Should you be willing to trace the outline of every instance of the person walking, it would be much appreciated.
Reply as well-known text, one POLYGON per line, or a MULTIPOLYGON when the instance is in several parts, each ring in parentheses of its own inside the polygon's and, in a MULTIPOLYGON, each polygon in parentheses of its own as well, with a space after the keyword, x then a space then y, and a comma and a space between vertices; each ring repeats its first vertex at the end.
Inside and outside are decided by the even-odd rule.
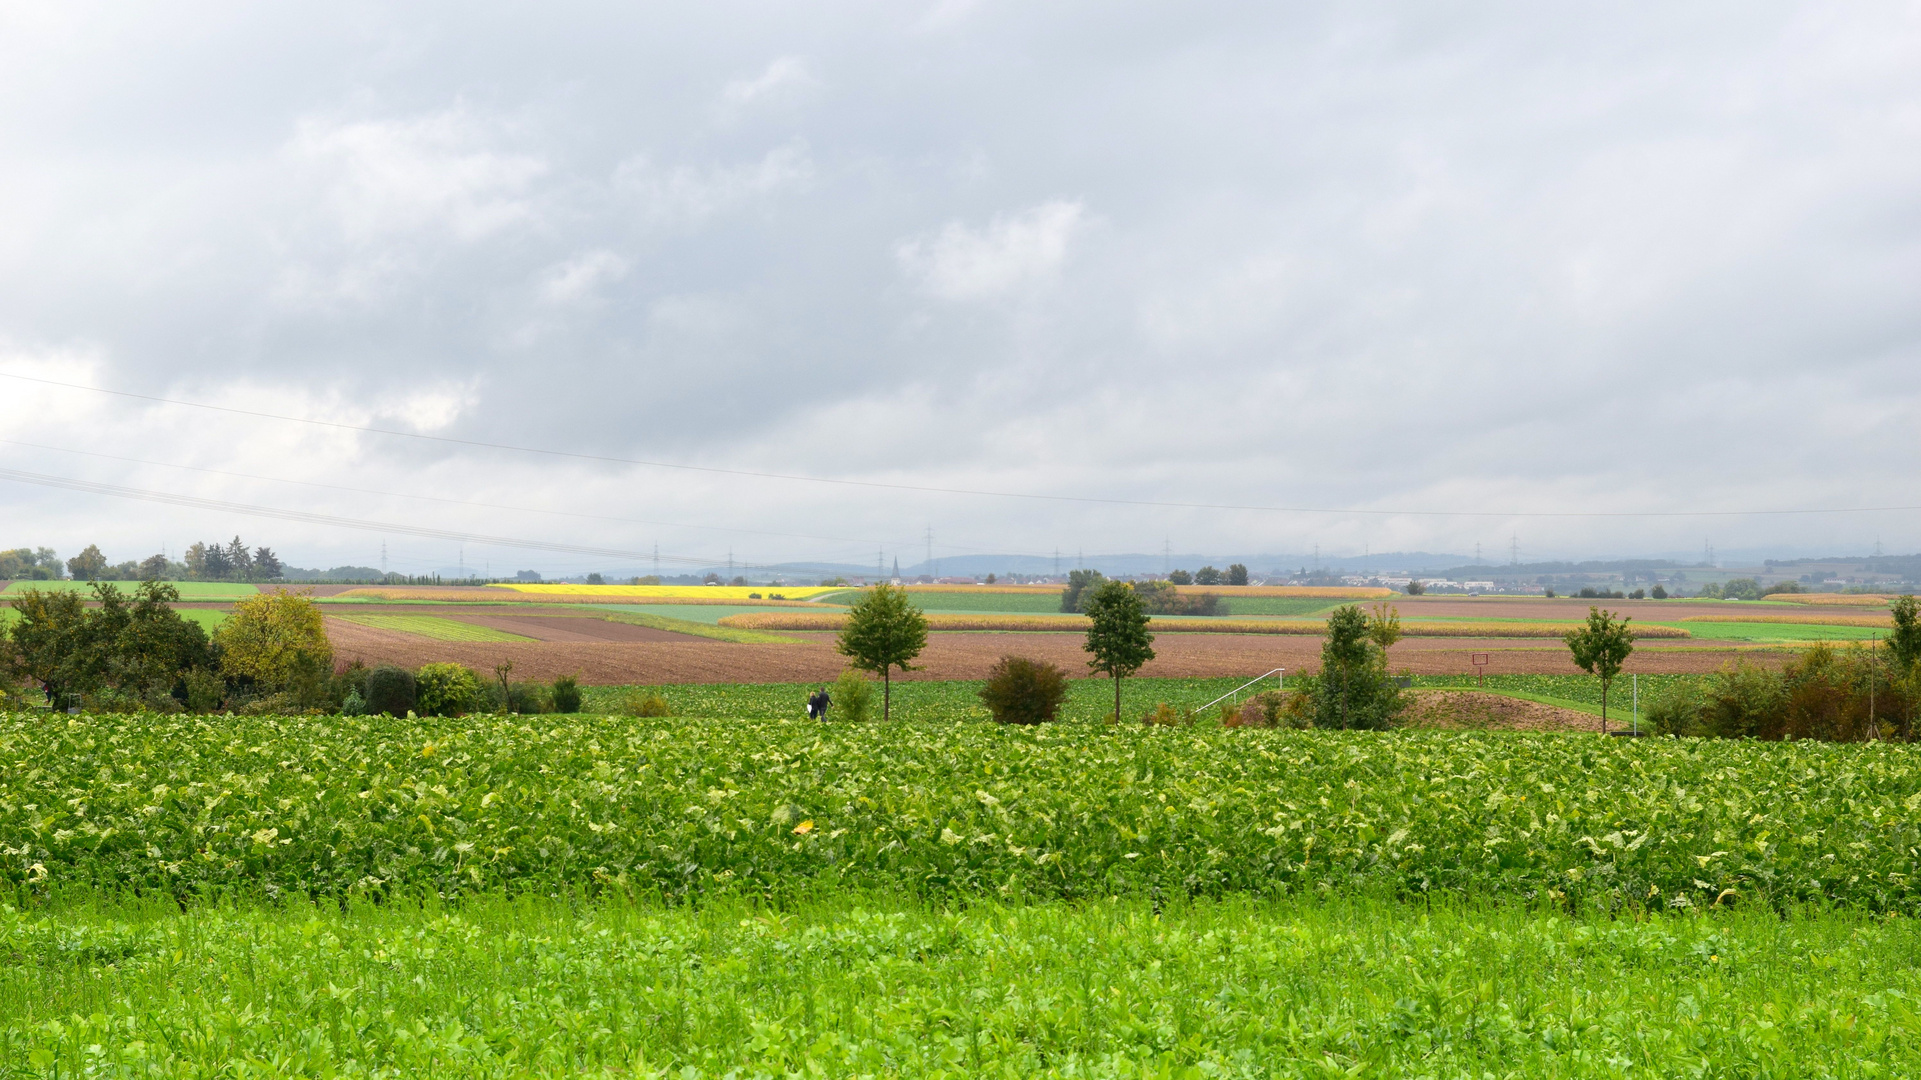
POLYGON ((807 712, 810 719, 824 721, 832 700, 825 690, 817 688, 807 699, 807 712))

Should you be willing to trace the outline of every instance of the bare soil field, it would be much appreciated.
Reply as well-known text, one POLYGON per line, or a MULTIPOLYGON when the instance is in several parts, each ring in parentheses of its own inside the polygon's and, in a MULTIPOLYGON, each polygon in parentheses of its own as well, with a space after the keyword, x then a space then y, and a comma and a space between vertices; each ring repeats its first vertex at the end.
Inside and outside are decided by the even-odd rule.
POLYGON ((1409 706, 1404 718, 1407 727, 1458 730, 1487 730, 1592 732, 1600 729, 1600 718, 1584 712, 1493 694, 1470 691, 1418 690, 1410 694, 1409 706))
MULTIPOLYGON (((486 670, 502 660, 512 660, 517 674, 538 679, 573 673, 589 684, 749 682, 787 682, 831 679, 844 666, 829 633, 802 633, 795 644, 737 644, 679 635, 643 640, 551 640, 532 643, 448 643, 329 619, 327 625, 339 662, 394 663, 411 667, 434 661, 455 661, 486 670)), ((1168 635, 1155 641, 1157 657, 1142 669, 1142 675, 1178 677, 1257 675, 1277 667, 1306 672, 1318 668, 1318 639, 1249 635, 1168 635)), ((1049 660, 1076 674, 1087 671, 1081 634, 934 633, 909 679, 981 678, 1001 656, 1011 654, 1049 660)), ((1556 643, 1518 645, 1512 640, 1410 639, 1392 649, 1392 668, 1415 674, 1472 674, 1472 654, 1489 653, 1488 674, 1576 673, 1565 648, 1556 643)), ((1780 663, 1787 653, 1703 642, 1639 648, 1627 664, 1629 672, 1711 672, 1738 656, 1766 664, 1780 663)), ((552 621, 571 625, 530 631, 501 621, 499 628, 532 636, 562 633, 578 621, 580 634, 598 633, 601 625, 557 615, 552 621)), ((489 616, 473 620, 496 626, 489 616)))
POLYGON ((453 620, 531 637, 544 643, 611 642, 683 642, 702 639, 690 635, 591 617, 560 615, 490 615, 459 613, 445 616, 453 620))

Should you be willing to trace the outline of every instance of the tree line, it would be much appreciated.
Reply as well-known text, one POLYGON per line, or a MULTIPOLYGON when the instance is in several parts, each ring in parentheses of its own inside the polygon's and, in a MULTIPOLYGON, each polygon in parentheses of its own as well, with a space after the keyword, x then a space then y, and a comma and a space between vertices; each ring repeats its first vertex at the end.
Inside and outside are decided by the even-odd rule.
POLYGON ((74 557, 62 560, 53 549, 43 547, 35 549, 21 548, 0 552, 0 580, 58 580, 68 577, 77 581, 208 581, 271 582, 283 579, 287 569, 273 550, 264 546, 249 548, 237 535, 230 542, 196 542, 187 549, 180 561, 172 560, 163 554, 111 564, 98 545, 90 544, 74 557))

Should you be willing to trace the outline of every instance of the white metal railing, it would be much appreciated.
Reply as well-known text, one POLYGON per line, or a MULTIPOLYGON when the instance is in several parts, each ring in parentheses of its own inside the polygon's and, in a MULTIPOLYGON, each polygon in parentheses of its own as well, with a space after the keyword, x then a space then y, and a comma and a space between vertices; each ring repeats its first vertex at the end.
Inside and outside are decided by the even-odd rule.
POLYGON ((1284 690, 1284 668, 1275 668, 1228 692, 1192 710, 1189 715, 1197 715, 1224 700, 1236 697, 1240 692, 1270 676, 1280 676, 1278 681, 1280 689, 1284 690))

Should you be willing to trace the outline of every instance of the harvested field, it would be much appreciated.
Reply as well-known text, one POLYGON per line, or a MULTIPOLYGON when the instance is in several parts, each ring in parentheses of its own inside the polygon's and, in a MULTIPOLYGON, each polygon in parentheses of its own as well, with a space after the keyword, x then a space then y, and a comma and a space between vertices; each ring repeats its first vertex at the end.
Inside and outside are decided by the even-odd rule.
POLYGON ((1814 606, 1871 607, 1887 607, 1893 596, 1878 594, 1772 594, 1764 598, 1771 601, 1814 606))
POLYGON ((1892 626, 1891 615, 1824 613, 1811 613, 1791 615, 1757 615, 1753 616, 1725 615, 1696 616, 1682 620, 1691 623, 1784 624, 1810 626, 1842 626, 1886 629, 1892 626))
POLYGON ((1492 693, 1445 690, 1416 690, 1409 693, 1409 705, 1404 717, 1406 726, 1413 728, 1464 730, 1560 731, 1599 731, 1600 717, 1584 712, 1492 693))
MULTIPOLYGON (((1236 634, 1320 636, 1325 629, 1325 620, 1312 619, 1156 618, 1149 622, 1155 634, 1236 634)), ((1558 638, 1582 625, 1576 622, 1479 622, 1404 622, 1403 630, 1407 637, 1488 638, 1558 638)), ((930 613, 926 617, 931 631, 995 631, 1010 632, 1059 630, 1084 632, 1088 620, 1082 615, 1027 615, 930 613)), ((844 612, 782 612, 732 614, 719 620, 720 625, 749 629, 776 630, 837 630, 847 621, 844 612)), ((1691 636, 1685 629, 1665 626, 1636 626, 1636 637, 1654 639, 1686 639, 1691 636)))
MULTIPOLYGON (((587 684, 776 682, 827 681, 840 671, 845 661, 834 651, 832 634, 804 632, 789 644, 739 644, 673 635, 673 640, 504 643, 439 642, 330 619, 328 625, 339 661, 389 662, 413 667, 432 661, 455 661, 486 670, 502 659, 512 659, 517 673, 538 679, 577 673, 587 684)), ((1142 675, 1176 677, 1249 677, 1279 666, 1304 673, 1318 668, 1320 640, 1309 636, 1178 634, 1161 636, 1154 644, 1158 656, 1141 671, 1142 675)), ((1077 676, 1087 670, 1080 634, 934 633, 909 680, 981 678, 1003 654, 1050 660, 1077 676)), ((1566 649, 1557 643, 1519 644, 1510 639, 1406 639, 1392 649, 1392 669, 1415 674, 1473 674, 1472 653, 1491 654, 1487 674, 1575 674, 1566 649)), ((1629 662, 1628 671, 1647 673, 1708 673, 1739 657, 1774 665, 1789 653, 1710 642, 1677 642, 1671 646, 1639 648, 1629 662)))
POLYGON ((333 617, 337 620, 386 631, 420 636, 440 641, 469 642, 531 641, 537 640, 472 622, 415 614, 356 614, 333 617))
POLYGON ((787 599, 752 599, 700 596, 650 596, 586 594, 553 594, 527 593, 481 587, 389 587, 351 587, 329 595, 335 598, 400 601, 430 601, 492 605, 525 604, 548 606, 574 606, 604 604, 631 605, 748 605, 773 608, 790 607, 817 609, 822 605, 806 601, 787 599))
POLYGON ((689 635, 667 630, 586 616, 552 615, 526 616, 498 615, 462 615, 459 621, 519 635, 541 642, 560 643, 595 642, 666 642, 691 640, 689 635))

